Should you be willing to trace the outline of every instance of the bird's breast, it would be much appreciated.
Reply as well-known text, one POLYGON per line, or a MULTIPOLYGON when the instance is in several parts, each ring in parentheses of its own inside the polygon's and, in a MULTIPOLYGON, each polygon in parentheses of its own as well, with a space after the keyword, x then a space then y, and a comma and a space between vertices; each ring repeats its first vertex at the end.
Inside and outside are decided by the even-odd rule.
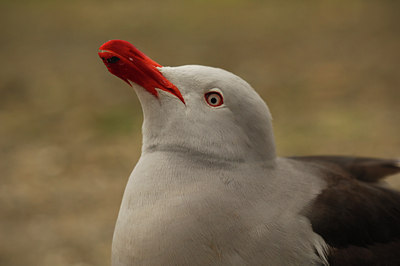
MULTIPOLYGON (((292 248, 297 244, 289 236, 310 231, 308 221, 293 216, 295 212, 287 211, 296 204, 296 200, 287 200, 288 204, 278 206, 270 203, 278 196, 279 187, 271 188, 265 175, 257 176, 254 166, 244 169, 239 164, 227 168, 217 164, 206 166, 186 161, 181 157, 162 152, 142 156, 129 179, 124 195, 114 234, 113 245, 113 265, 132 265, 136 264, 157 265, 207 265, 256 263, 267 258, 279 260, 285 252, 294 257, 292 248), (288 225, 289 221, 296 221, 295 225, 288 225), (285 247, 284 251, 279 247, 285 247)), ((271 174, 269 181, 273 184, 276 177, 271 174)), ((299 246, 305 246, 298 242, 299 246)))

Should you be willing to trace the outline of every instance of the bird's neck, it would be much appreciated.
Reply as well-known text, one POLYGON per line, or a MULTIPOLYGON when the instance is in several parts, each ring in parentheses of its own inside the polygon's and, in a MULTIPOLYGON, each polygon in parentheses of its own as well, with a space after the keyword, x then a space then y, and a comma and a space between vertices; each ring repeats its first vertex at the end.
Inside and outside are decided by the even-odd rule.
POLYGON ((142 155, 157 152, 166 152, 180 156, 186 156, 192 158, 196 158, 199 162, 203 161, 207 163, 233 163, 256 162, 274 163, 276 158, 275 147, 274 141, 269 138, 264 139, 262 142, 253 143, 249 142, 231 143, 227 143, 219 146, 215 145, 199 145, 199 140, 193 137, 191 141, 185 142, 178 138, 160 138, 144 134, 142 150, 142 155))

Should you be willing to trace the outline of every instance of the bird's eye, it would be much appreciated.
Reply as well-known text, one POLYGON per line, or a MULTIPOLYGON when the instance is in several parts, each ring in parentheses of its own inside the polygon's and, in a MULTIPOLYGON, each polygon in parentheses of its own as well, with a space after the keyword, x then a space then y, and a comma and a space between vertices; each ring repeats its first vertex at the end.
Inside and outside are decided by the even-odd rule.
POLYGON ((207 103, 208 104, 213 107, 217 107, 222 105, 223 103, 223 98, 220 92, 212 91, 205 94, 205 99, 207 103))

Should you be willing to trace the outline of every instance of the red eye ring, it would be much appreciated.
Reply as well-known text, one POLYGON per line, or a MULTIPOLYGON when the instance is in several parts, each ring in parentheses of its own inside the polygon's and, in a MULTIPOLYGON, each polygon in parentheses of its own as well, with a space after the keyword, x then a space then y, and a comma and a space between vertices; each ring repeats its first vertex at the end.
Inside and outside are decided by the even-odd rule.
POLYGON ((205 99, 208 105, 209 105, 212 107, 217 107, 222 105, 223 103, 223 99, 222 94, 216 91, 212 91, 205 93, 205 99))

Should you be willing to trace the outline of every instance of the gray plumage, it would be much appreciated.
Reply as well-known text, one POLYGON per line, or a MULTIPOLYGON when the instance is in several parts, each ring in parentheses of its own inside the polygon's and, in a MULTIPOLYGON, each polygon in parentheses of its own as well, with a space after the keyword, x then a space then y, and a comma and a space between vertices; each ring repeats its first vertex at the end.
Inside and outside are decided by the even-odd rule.
MULTIPOLYGON (((185 100, 185 104, 172 94, 159 90, 159 98, 155 97, 139 86, 134 86, 142 105, 144 115, 142 155, 131 175, 125 191, 114 234, 112 252, 112 262, 114 266, 140 265, 323 265, 334 264, 347 257, 337 251, 344 251, 348 242, 355 246, 373 245, 376 238, 384 244, 398 238, 400 216, 399 212, 400 200, 399 193, 375 184, 383 177, 399 171, 398 162, 389 160, 331 157, 304 157, 282 158, 276 156, 270 114, 267 106, 250 85, 238 77, 221 69, 199 66, 159 67, 162 74, 178 88, 185 100), (384 217, 390 217, 385 225, 393 227, 384 232, 385 238, 371 236, 368 240, 352 241, 350 236, 346 239, 334 239, 335 234, 340 234, 342 225, 344 234, 348 234, 350 230, 346 227, 345 218, 353 218, 350 228, 358 225, 353 216, 342 216, 340 209, 346 207, 342 198, 335 199, 335 195, 354 199, 352 193, 363 198, 359 193, 376 198, 376 208, 373 199, 366 203, 384 217), (224 104, 218 107, 210 107, 203 98, 208 91, 216 91, 223 96, 224 104), (339 228, 330 225, 337 217, 339 228), (390 204, 379 212, 380 204, 390 204), (324 219, 326 214, 331 220, 324 219)), ((374 221, 363 229, 373 231, 380 218, 374 215, 374 221)), ((358 202, 351 211, 357 210, 362 203, 358 202)), ((367 216, 375 211, 358 213, 367 216)), ((371 217, 358 217, 365 220, 371 217)))

